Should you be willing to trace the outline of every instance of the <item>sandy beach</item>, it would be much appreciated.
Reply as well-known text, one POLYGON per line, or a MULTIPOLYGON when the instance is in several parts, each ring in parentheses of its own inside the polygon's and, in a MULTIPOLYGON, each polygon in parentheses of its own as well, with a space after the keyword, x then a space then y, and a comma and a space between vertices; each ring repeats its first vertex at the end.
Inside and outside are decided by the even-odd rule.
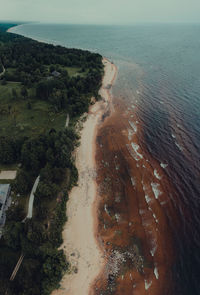
POLYGON ((114 82, 117 72, 116 66, 104 58, 103 61, 105 68, 105 72, 102 83, 102 86, 99 92, 103 99, 91 107, 86 121, 81 132, 81 140, 80 145, 76 151, 76 163, 79 173, 79 177, 78 186, 74 187, 70 193, 67 205, 67 213, 68 220, 65 225, 63 232, 63 244, 61 248, 63 249, 68 260, 71 264, 70 272, 65 275, 62 280, 60 289, 54 291, 51 295, 75 295, 79 294, 84 295, 88 295, 90 291, 90 287, 97 276, 100 272, 104 265, 103 253, 99 247, 96 237, 97 221, 97 209, 98 203, 96 199, 97 194, 96 179, 95 150, 96 152, 96 135, 98 128, 104 118, 104 114, 109 110, 111 96, 110 92, 111 86, 114 82))

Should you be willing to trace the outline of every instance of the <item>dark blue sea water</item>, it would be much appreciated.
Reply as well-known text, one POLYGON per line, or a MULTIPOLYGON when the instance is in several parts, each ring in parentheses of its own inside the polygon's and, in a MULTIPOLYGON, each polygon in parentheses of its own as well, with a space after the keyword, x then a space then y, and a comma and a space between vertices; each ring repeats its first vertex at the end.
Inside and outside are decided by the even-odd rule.
POLYGON ((118 77, 112 93, 117 97, 124 97, 131 105, 135 107, 144 136, 139 140, 141 148, 145 150, 165 168, 164 172, 168 178, 173 192, 170 196, 173 200, 176 217, 168 215, 169 223, 173 235, 176 253, 171 271, 174 283, 171 295, 193 295, 200 294, 200 24, 160 24, 125 26, 108 26, 33 24, 28 24, 16 27, 12 31, 38 40, 70 47, 80 48, 98 52, 114 61, 119 70, 118 77), (174 217, 178 222, 174 223, 174 217))

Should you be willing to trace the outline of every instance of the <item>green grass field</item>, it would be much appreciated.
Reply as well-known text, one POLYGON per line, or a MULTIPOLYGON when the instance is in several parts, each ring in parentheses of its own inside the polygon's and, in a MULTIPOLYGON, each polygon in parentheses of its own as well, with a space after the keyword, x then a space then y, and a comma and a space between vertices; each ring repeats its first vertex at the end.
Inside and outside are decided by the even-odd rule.
MULTIPOLYGON (((65 125, 67 110, 57 113, 52 105, 47 102, 39 100, 31 99, 27 101, 22 98, 20 94, 21 90, 21 83, 17 82, 7 82, 7 84, 3 86, 0 82, 0 135, 17 136, 34 136, 53 128, 57 130, 62 130, 65 125), (15 90, 17 93, 18 98, 14 99, 12 91, 15 90)), ((79 75, 82 76, 86 76, 87 71, 80 73, 81 68, 77 67, 60 67, 64 70, 68 70, 67 71, 70 77, 79 75)), ((29 97, 33 96, 34 89, 29 89, 29 97)), ((13 74, 14 68, 8 68, 7 71, 8 73, 13 74)), ((46 71, 49 71, 50 66, 48 66, 46 71)))
POLYGON ((15 89, 19 94, 20 90, 20 83, 9 82, 5 85, 0 85, 0 134, 3 135, 15 136, 16 135, 29 136, 33 136, 39 134, 48 130, 52 128, 59 130, 63 129, 65 124, 66 116, 67 111, 63 112, 56 113, 52 105, 44 101, 34 100, 30 99, 27 101, 20 97, 14 100, 12 93, 12 89, 15 89))
MULTIPOLYGON (((88 69, 87 69, 83 72, 82 72, 80 67, 71 67, 63 66, 59 65, 59 67, 62 71, 63 70, 67 71, 70 78, 73 77, 79 76, 81 77, 85 77, 88 72, 88 69)), ((46 65, 46 70, 49 75, 51 75, 50 69, 51 65, 47 66, 46 65)), ((9 69, 10 72, 12 72, 12 69, 9 69)), ((54 66, 56 66, 55 64, 54 66)), ((58 71, 59 73, 59 70, 58 71)))
POLYGON ((80 72, 81 68, 75 67, 64 67, 65 71, 66 69, 70 77, 71 77, 75 76, 74 77, 78 76, 83 77, 87 75, 85 74, 89 71, 87 70, 84 72, 80 72))

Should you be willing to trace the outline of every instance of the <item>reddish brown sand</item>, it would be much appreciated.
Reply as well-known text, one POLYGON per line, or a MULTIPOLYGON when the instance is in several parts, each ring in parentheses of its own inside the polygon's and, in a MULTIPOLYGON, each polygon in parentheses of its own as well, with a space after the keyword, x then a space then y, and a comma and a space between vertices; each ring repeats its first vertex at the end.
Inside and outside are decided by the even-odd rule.
POLYGON ((174 255, 172 239, 168 224, 168 215, 173 216, 173 206, 170 196, 170 188, 165 171, 156 160, 152 159, 144 149, 136 146, 144 135, 137 115, 137 110, 129 108, 124 101, 115 98, 115 102, 114 109, 110 115, 102 118, 103 122, 97 133, 96 143, 97 145, 96 154, 98 197, 98 240, 107 262, 105 266, 95 281, 90 294, 127 294, 141 295, 145 294, 159 295, 170 294, 171 285, 170 270, 174 255), (139 123, 134 125, 131 126, 130 121, 139 123), (132 148, 131 143, 135 144, 135 150, 132 148))

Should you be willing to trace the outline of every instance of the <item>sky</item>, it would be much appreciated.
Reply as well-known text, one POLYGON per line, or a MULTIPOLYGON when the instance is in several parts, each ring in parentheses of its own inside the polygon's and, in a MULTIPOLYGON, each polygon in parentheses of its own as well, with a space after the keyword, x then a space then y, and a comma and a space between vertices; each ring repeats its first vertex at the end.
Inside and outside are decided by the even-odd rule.
POLYGON ((4 20, 7 21, 35 21, 53 23, 59 23, 98 24, 129 24, 141 22, 200 22, 200 0, 0 0, 0 21, 4 20))

